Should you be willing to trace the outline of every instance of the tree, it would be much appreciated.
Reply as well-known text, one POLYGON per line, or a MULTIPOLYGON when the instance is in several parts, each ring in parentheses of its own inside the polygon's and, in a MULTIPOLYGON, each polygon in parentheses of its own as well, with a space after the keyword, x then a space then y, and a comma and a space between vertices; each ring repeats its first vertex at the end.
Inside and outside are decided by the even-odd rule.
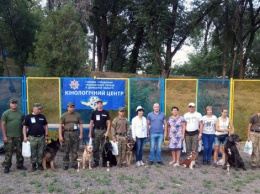
POLYGON ((32 52, 33 48, 33 44, 36 32, 39 28, 39 7, 35 1, 19 0, 20 1, 12 0, 5 0, 0 2, 0 39, 1 49, 7 52, 8 56, 10 56, 15 59, 15 64, 19 67, 20 71, 19 75, 25 75, 25 69, 24 67, 28 60, 28 56, 30 52, 32 52))
POLYGON ((36 36, 35 51, 33 58, 35 64, 39 65, 43 76, 83 76, 86 71, 83 71, 88 57, 86 48, 87 42, 82 28, 78 21, 79 17, 75 9, 71 4, 68 4, 55 11, 47 11, 47 16, 42 23, 41 30, 36 36))

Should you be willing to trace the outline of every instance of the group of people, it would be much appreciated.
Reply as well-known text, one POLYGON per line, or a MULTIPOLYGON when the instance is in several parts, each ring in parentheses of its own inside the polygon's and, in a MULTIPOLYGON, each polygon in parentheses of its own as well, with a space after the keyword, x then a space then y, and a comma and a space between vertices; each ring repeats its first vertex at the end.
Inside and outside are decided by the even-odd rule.
MULTIPOLYGON (((159 165, 163 165, 161 154, 161 147, 164 139, 169 141, 168 148, 172 155, 172 160, 168 163, 176 167, 180 165, 180 157, 183 146, 185 140, 187 154, 193 151, 198 152, 198 141, 202 140, 204 148, 202 165, 211 165, 211 157, 214 144, 214 161, 213 166, 217 168, 217 161, 220 148, 222 149, 222 158, 225 162, 225 157, 224 146, 229 135, 235 131, 231 120, 227 117, 228 111, 226 108, 222 108, 221 116, 218 118, 212 114, 212 107, 208 105, 205 109, 206 114, 203 116, 196 111, 195 102, 188 103, 189 111, 182 116, 179 115, 179 109, 176 105, 171 108, 171 115, 167 120, 165 114, 160 111, 160 107, 158 103, 153 104, 153 111, 144 117, 144 109, 141 105, 136 108, 137 115, 132 119, 132 124, 131 129, 128 121, 125 116, 125 107, 119 107, 118 112, 118 116, 111 121, 109 112, 103 109, 103 101, 99 99, 96 103, 98 108, 91 114, 88 137, 93 139, 93 157, 94 161, 93 166, 95 168, 99 166, 100 155, 109 135, 111 135, 114 142, 118 142, 118 148, 117 163, 119 167, 126 166, 126 145, 130 138, 136 143, 136 166, 143 166, 146 164, 142 160, 144 147, 148 137, 150 144, 149 165, 153 165, 156 161, 159 165)), ((16 165, 18 170, 27 170, 23 163, 24 159, 22 155, 22 142, 30 141, 31 149, 31 155, 32 171, 39 170, 43 170, 42 159, 46 140, 48 140, 48 123, 45 116, 40 113, 42 107, 40 103, 34 103, 32 113, 26 116, 18 109, 18 100, 13 97, 10 101, 10 108, 2 114, 1 123, 3 138, 5 146, 5 158, 3 163, 4 173, 9 173, 12 163, 12 154, 16 151, 16 165)), ((59 136, 59 141, 64 144, 63 170, 67 170, 70 167, 77 169, 77 162, 79 145, 79 141, 83 138, 83 130, 82 119, 79 113, 75 112, 75 106, 73 102, 68 102, 67 107, 68 111, 61 115, 58 132, 59 136)), ((253 169, 260 165, 260 112, 250 117, 248 128, 248 141, 253 141, 252 166, 253 169)))

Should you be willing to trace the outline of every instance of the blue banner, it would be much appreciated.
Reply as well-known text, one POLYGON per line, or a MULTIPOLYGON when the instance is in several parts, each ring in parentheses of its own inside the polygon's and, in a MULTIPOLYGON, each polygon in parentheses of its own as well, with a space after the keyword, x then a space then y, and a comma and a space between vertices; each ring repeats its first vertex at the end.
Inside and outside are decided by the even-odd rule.
POLYGON ((62 98, 63 96, 62 108, 65 109, 67 108, 67 102, 74 102, 76 109, 96 109, 96 103, 98 100, 102 100, 104 109, 109 110, 116 110, 120 107, 125 107, 125 80, 104 80, 89 78, 63 78, 63 85, 62 98))

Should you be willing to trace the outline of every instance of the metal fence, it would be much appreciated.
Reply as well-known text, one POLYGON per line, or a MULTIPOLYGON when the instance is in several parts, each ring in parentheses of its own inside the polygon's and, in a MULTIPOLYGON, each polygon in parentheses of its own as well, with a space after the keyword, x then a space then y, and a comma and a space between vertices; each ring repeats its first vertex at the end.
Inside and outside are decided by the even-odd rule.
MULTIPOLYGON (((152 111, 153 104, 157 102, 160 104, 161 110, 166 113, 168 118, 171 114, 171 106, 179 106, 181 116, 188 111, 188 102, 194 102, 197 104, 197 111, 204 115, 205 106, 209 105, 213 107, 213 113, 217 116, 221 116, 221 109, 224 107, 229 109, 229 117, 233 120, 236 132, 245 140, 246 136, 246 131, 249 117, 258 111, 258 105, 260 100, 258 97, 260 93, 260 80, 204 79, 175 79, 153 78, 120 78, 126 80, 125 105, 128 111, 126 114, 130 123, 132 118, 136 115, 136 107, 140 105, 144 107, 145 111, 145 116, 152 111)), ((0 77, 0 82, 1 86, 0 91, 1 98, 0 105, 0 115, 9 108, 9 100, 14 97, 19 100, 19 109, 28 114, 32 109, 33 102, 40 102, 43 106, 42 113, 46 116, 49 123, 58 123, 61 114, 67 110, 62 109, 62 104, 63 78, 55 77, 43 78, 45 77, 0 77)), ((84 124, 88 124, 90 120, 90 116, 93 110, 76 110, 81 114, 84 124)), ((112 119, 117 115, 117 111, 109 111, 112 119)), ((112 78, 106 78, 112 80, 112 78)))

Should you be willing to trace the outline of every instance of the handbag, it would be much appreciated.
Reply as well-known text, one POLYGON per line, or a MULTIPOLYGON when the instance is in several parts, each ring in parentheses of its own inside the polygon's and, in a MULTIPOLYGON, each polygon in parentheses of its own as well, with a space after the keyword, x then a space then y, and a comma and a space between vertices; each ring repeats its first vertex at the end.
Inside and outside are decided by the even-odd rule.
POLYGON ((246 141, 244 148, 244 152, 250 155, 252 154, 253 149, 253 145, 252 141, 246 141))
POLYGON ((116 156, 117 154, 118 156, 118 142, 115 142, 111 141, 112 147, 113 147, 112 154, 116 156))
POLYGON ((216 135, 216 137, 217 137, 219 141, 224 141, 228 135, 226 134, 224 135, 216 135))
POLYGON ((183 140, 182 145, 182 152, 185 153, 186 153, 186 144, 185 140, 183 140))
POLYGON ((28 140, 27 142, 23 142, 22 145, 22 153, 23 157, 30 157, 31 155, 31 150, 30 143, 28 140))
POLYGON ((202 150, 202 140, 199 140, 198 143, 198 152, 201 152, 202 150))

